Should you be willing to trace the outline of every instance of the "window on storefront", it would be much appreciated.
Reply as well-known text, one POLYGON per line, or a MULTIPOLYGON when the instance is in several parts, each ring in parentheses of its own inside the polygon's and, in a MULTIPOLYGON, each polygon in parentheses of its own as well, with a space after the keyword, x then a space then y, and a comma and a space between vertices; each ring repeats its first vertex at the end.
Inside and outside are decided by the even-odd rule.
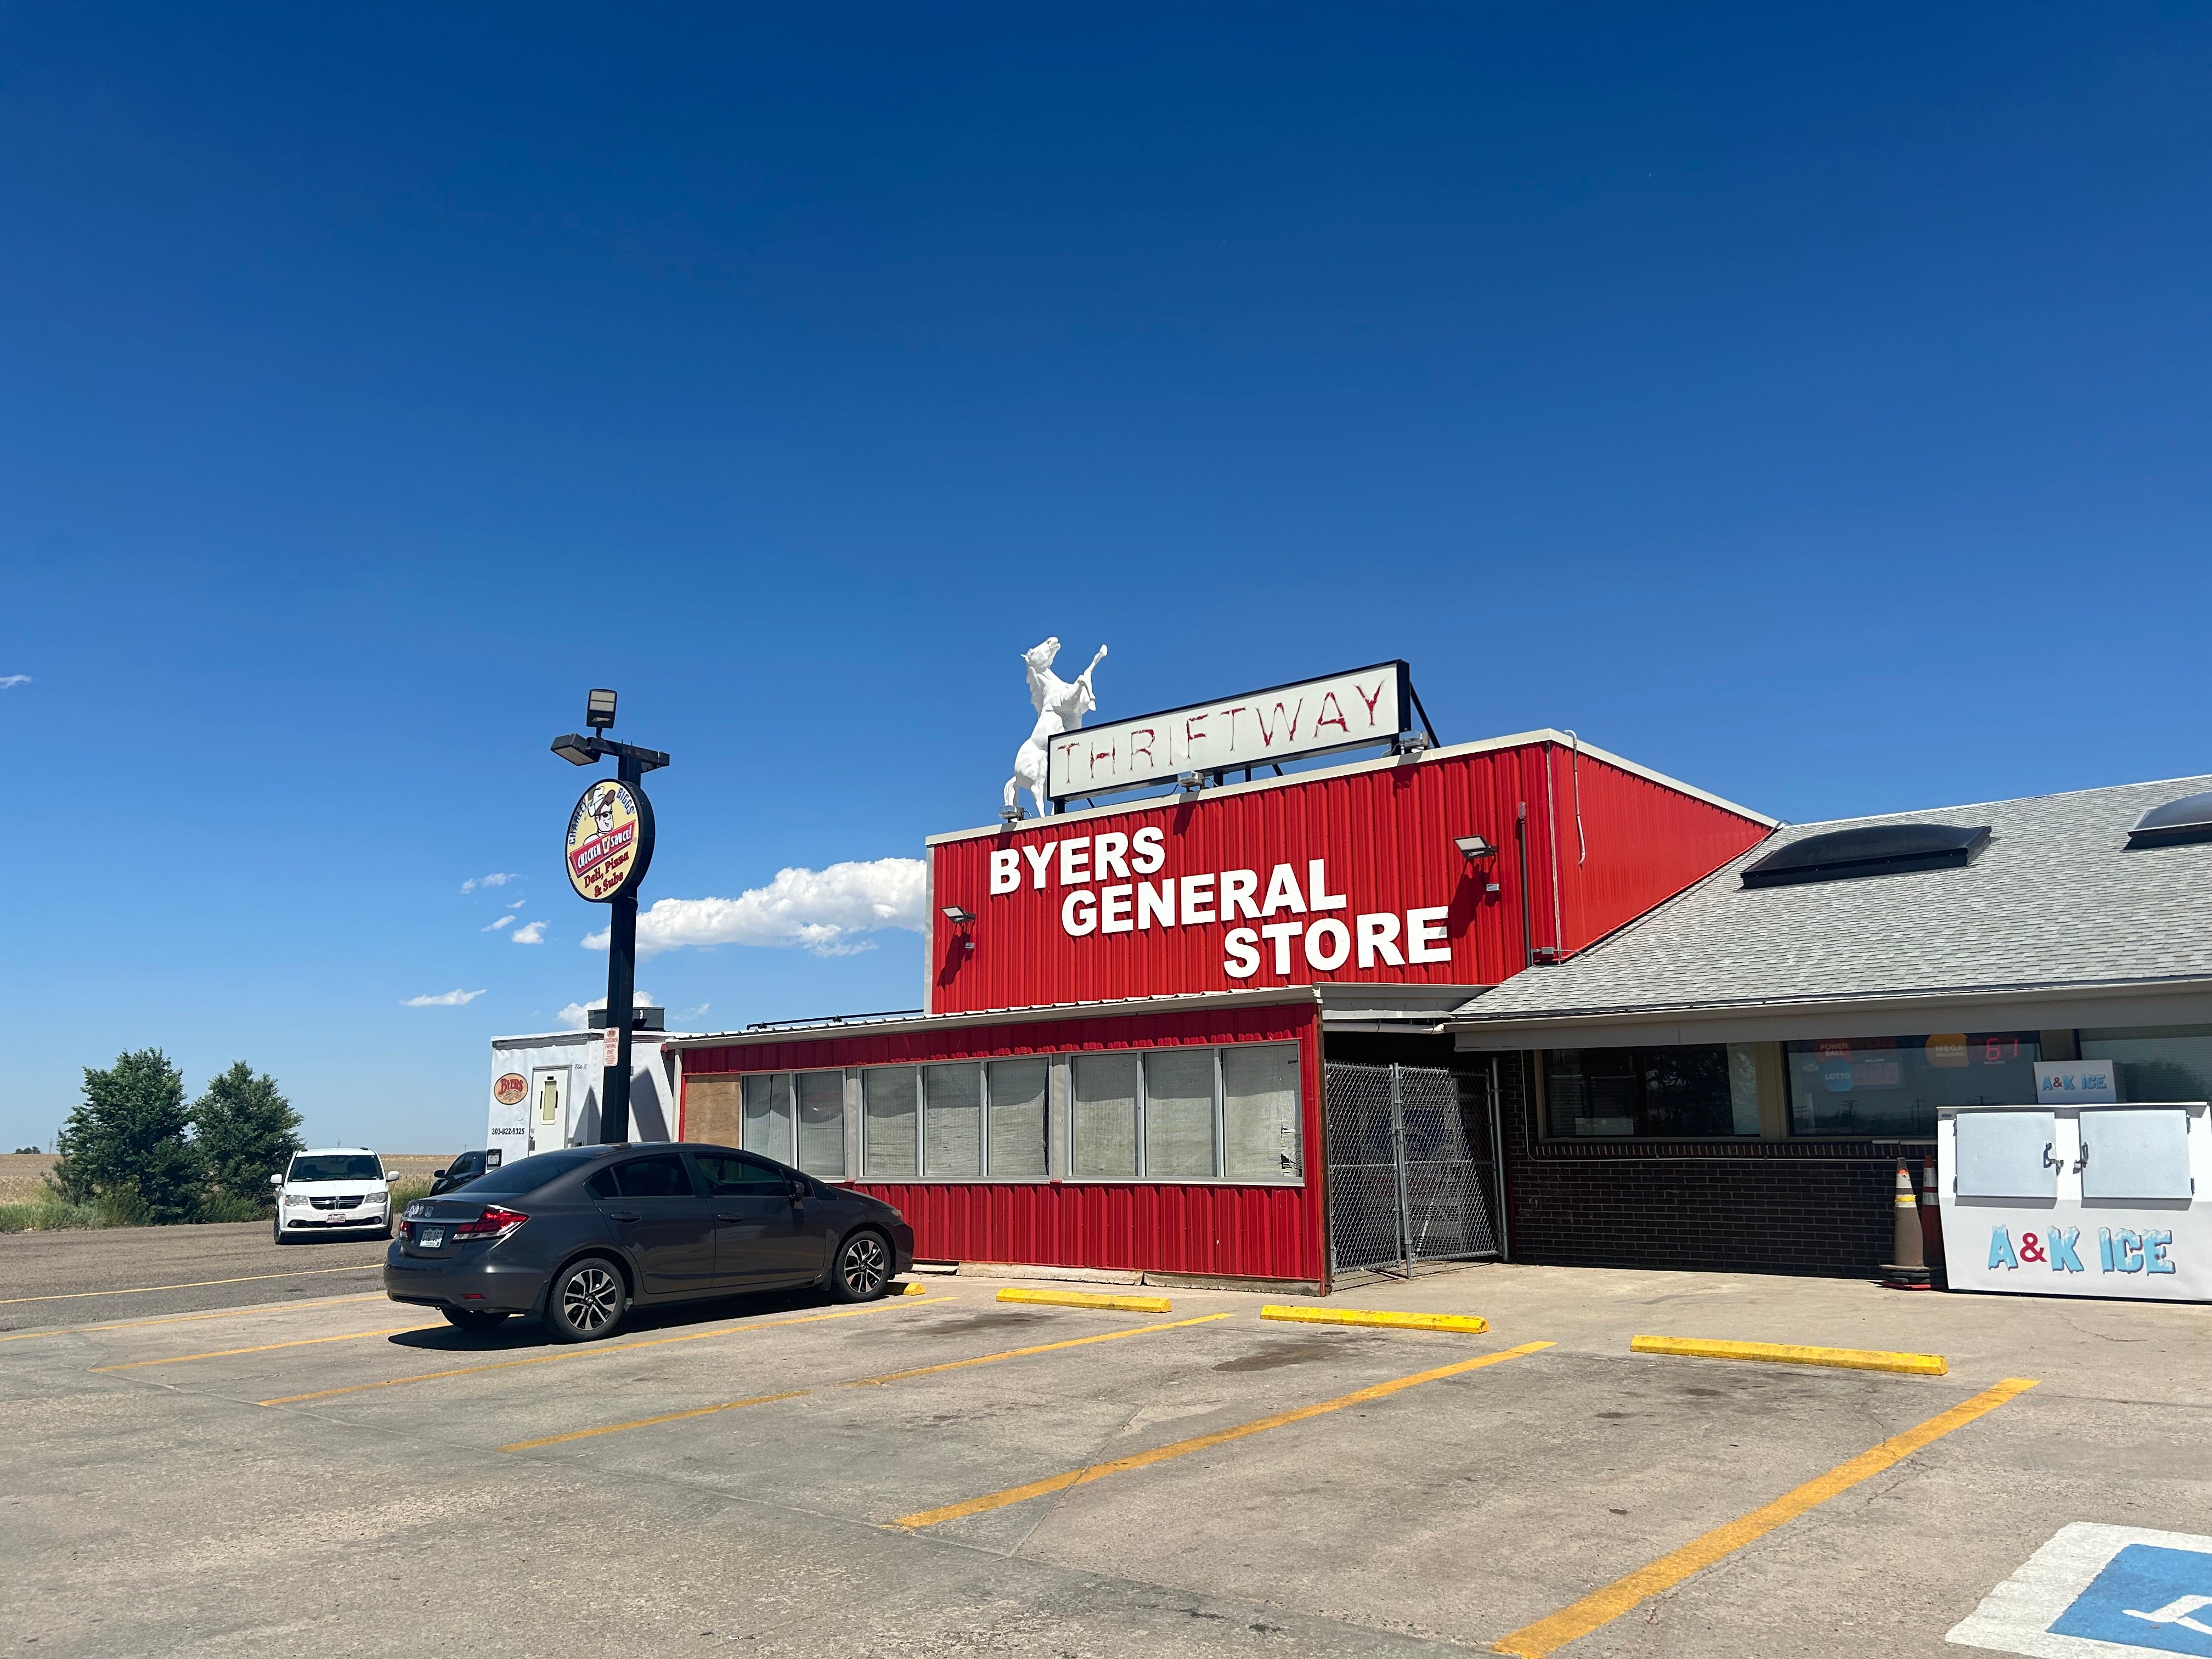
POLYGON ((1553 1138, 1633 1138, 1708 1139, 1759 1133, 1756 1050, 1751 1043, 1632 1048, 1590 1048, 1548 1051, 1545 1065, 1547 1133, 1553 1138))
POLYGON ((2033 1103, 2037 1097, 2033 1066, 2041 1056, 2037 1032, 2027 1031, 1813 1040, 1788 1042, 1785 1060, 1794 1134, 1816 1136, 1933 1136, 1938 1108, 1973 1104, 2033 1103))
MULTIPOLYGON (((1066 1067, 1069 1179, 1297 1182, 1302 1179, 1300 1050, 1296 1043, 1262 1043, 1060 1055, 866 1068, 860 1073, 862 1170, 865 1179, 1041 1180, 1048 1176, 1048 1103, 1054 1066, 1066 1067)), ((763 1122, 781 1073, 746 1079, 749 1127, 757 1081, 763 1122)), ((806 1099, 800 1074, 800 1133, 805 1133, 806 1099)))
POLYGON ((1219 1050, 1223 1098, 1224 1172, 1231 1181, 1296 1181, 1301 1176, 1299 1054, 1297 1044, 1243 1044, 1219 1050))
POLYGON ((741 1147, 827 1179, 842 1179, 845 1174, 843 1073, 838 1070, 796 1073, 781 1073, 748 1075, 742 1079, 741 1147))
POLYGON ((919 1073, 914 1066, 873 1068, 863 1072, 863 1167, 866 1176, 875 1178, 911 1178, 919 1173, 919 1073))
POLYGON ((1047 1123, 1050 1062, 1040 1057, 991 1061, 987 1067, 988 1104, 988 1158, 990 1175, 1000 1179, 1043 1179, 1047 1174, 1047 1123))
POLYGON ((810 1175, 826 1179, 841 1179, 846 1175, 844 1077, 841 1070, 797 1073, 797 1166, 810 1175))
POLYGON ((2087 1060, 2109 1060, 2115 1061, 2120 1099, 2131 1102, 2188 1102, 2212 1100, 2212 1025, 2084 1029, 2078 1033, 2080 1059, 2087 1060))
POLYGON ((936 1178, 975 1177, 982 1173, 982 1067, 980 1061, 925 1066, 921 1069, 924 1133, 923 1176, 936 1178))
POLYGON ((1079 1054, 1072 1062, 1070 1175, 1077 1178, 1133 1178, 1138 1175, 1137 1101, 1139 1060, 1134 1054, 1079 1054))

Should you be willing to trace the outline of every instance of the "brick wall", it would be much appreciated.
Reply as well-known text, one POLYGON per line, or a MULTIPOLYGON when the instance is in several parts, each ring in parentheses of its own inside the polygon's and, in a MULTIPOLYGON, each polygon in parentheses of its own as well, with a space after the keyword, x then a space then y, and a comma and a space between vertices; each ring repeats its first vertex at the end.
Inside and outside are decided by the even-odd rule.
POLYGON ((1525 1055, 1498 1057, 1506 1155, 1510 1260, 1548 1264, 1773 1273, 1836 1277, 1869 1277, 1891 1251, 1894 1160, 1865 1142, 1542 1143, 1534 1133, 1525 1055))

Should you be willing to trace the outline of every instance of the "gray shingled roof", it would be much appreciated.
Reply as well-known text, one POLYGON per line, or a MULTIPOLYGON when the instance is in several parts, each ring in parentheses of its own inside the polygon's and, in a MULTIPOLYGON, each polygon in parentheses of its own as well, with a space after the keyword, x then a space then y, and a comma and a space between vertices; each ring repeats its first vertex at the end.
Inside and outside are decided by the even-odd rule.
POLYGON ((1462 1008, 1456 1018, 1469 1022, 1740 1006, 1901 994, 1964 994, 2212 978, 2212 842, 2127 852, 2126 831, 2145 809, 2212 787, 2212 775, 1785 828, 1705 880, 1571 960, 1525 970, 1462 1008), (1778 888, 1744 890, 1740 870, 1790 842, 1843 827, 1917 822, 1991 826, 1992 841, 1970 866, 1778 888))

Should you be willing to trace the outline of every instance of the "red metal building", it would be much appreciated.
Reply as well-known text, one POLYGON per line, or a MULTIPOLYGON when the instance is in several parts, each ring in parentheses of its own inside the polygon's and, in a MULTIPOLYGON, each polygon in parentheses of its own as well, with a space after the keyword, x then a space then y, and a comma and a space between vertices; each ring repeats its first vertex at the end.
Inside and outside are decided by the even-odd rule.
MULTIPOLYGON (((1425 1118, 1400 1072, 1354 1073, 1432 1054, 1419 1036, 1508 975, 1566 958, 1711 872, 1771 832, 1773 822, 1551 730, 933 837, 928 844, 931 935, 924 1008, 919 1014, 681 1040, 682 1138, 744 1145, 896 1202, 913 1223, 923 1259, 1131 1271, 1158 1276, 1328 1285, 1332 1261, 1384 1161, 1394 1163, 1401 1228, 1409 1159, 1436 1185, 1447 1142, 1469 1168, 1481 1164, 1480 1130, 1425 1118), (1388 1090, 1388 1118, 1346 1109, 1368 1084, 1388 1090), (1390 1123, 1388 1158, 1371 1126, 1390 1123)), ((1503 1216, 1494 1185, 1490 1196, 1450 1200, 1503 1216)))

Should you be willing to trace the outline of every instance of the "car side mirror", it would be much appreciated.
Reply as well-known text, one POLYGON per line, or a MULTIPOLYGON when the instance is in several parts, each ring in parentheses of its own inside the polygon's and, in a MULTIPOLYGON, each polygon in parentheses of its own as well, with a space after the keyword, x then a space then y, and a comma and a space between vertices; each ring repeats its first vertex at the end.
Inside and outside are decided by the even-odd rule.
POLYGON ((383 1180, 388 1184, 395 1182, 400 1179, 399 1173, 387 1169, 383 1174, 383 1180))
POLYGON ((273 1187, 281 1187, 283 1181, 283 1174, 272 1174, 270 1177, 270 1184, 273 1187))
POLYGON ((431 1178, 434 1180, 441 1180, 445 1178, 448 1173, 447 1170, 441 1168, 433 1171, 431 1178))
POLYGON ((794 1179, 789 1182, 790 1195, 796 1200, 802 1200, 808 1196, 811 1189, 808 1183, 803 1180, 794 1179))

